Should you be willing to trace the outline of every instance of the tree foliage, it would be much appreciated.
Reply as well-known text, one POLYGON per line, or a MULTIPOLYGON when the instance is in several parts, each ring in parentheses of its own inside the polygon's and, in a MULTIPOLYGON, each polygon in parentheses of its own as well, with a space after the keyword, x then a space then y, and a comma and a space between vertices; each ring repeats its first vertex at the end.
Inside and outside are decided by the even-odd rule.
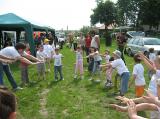
POLYGON ((105 1, 107 2, 102 3, 104 2, 99 2, 101 3, 97 4, 97 7, 93 10, 93 14, 90 16, 91 20, 91 24, 93 25, 97 23, 101 23, 105 24, 106 27, 109 25, 114 23, 117 19, 117 10, 114 3, 110 1, 105 1))

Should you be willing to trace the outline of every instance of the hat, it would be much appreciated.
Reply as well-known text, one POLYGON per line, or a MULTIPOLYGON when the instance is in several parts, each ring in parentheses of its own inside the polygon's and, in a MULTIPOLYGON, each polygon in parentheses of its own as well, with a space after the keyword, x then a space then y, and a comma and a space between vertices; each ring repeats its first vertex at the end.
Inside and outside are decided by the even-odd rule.
POLYGON ((121 58, 121 52, 118 50, 116 50, 112 53, 115 55, 119 58, 121 58))
POLYGON ((50 41, 49 39, 44 39, 44 43, 46 43, 50 41))

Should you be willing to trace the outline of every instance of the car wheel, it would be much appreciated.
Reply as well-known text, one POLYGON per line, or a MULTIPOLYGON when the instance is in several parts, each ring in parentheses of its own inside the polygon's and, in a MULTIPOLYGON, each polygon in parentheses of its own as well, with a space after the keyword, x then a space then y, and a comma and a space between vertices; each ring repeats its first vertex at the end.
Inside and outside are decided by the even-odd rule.
POLYGON ((133 56, 133 54, 131 50, 132 49, 128 49, 128 56, 133 56))

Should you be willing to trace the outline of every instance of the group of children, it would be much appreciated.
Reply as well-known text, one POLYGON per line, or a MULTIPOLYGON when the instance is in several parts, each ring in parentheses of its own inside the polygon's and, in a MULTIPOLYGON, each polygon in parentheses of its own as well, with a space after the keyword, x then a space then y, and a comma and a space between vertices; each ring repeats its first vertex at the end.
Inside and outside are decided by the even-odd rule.
POLYGON ((135 55, 134 58, 135 64, 133 68, 133 78, 135 81, 135 88, 136 96, 137 98, 131 100, 125 97, 118 97, 116 98, 128 104, 132 104, 132 110, 129 106, 129 105, 125 107, 114 104, 111 104, 112 107, 119 111, 126 112, 128 109, 129 115, 129 116, 133 116, 133 115, 138 118, 144 118, 134 114, 130 114, 130 112, 134 112, 145 110, 152 110, 150 114, 150 118, 153 119, 160 119, 160 104, 159 106, 160 100, 159 102, 160 96, 160 56, 155 54, 153 48, 149 49, 150 52, 148 57, 147 57, 142 53, 141 52, 135 55), (144 69, 142 64, 141 63, 142 60, 144 63, 148 68, 148 75, 150 79, 150 82, 148 87, 147 96, 143 96, 146 83, 145 82, 144 73, 144 69), (134 104, 137 103, 139 104, 134 104))

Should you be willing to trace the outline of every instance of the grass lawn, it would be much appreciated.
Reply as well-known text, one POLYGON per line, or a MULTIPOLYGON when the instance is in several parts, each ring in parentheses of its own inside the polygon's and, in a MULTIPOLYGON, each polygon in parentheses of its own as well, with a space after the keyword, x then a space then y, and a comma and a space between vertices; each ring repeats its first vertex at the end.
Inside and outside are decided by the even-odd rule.
MULTIPOLYGON (((87 71, 85 71, 84 80, 74 80, 73 77, 74 74, 73 65, 75 61, 75 57, 74 53, 67 48, 65 48, 60 52, 64 55, 63 64, 63 72, 65 80, 57 82, 53 81, 54 77, 53 76, 53 68, 50 73, 47 73, 47 80, 37 80, 36 70, 36 66, 29 66, 29 75, 31 83, 22 90, 15 93, 17 97, 18 103, 17 111, 18 119, 75 119, 128 119, 127 113, 121 113, 114 110, 108 107, 108 103, 120 103, 116 99, 115 101, 114 96, 110 95, 115 91, 113 87, 111 90, 104 89, 105 78, 105 74, 103 71, 103 80, 99 83, 94 83, 88 80, 89 79, 89 75, 87 71)), ((19 85, 21 83, 20 78, 20 74, 19 65, 20 64, 16 63, 11 65, 11 69, 13 72, 15 78, 19 85)), ((131 74, 132 70, 134 63, 132 58, 125 55, 125 58, 131 74)), ((128 97, 134 97, 134 83, 126 95, 128 97)), ((112 53, 116 47, 115 42, 109 48, 112 53)), ((101 47, 101 52, 104 52, 105 48, 104 42, 102 40, 101 47)), ((141 115, 148 117, 147 113, 142 112, 141 115)), ((148 84, 147 72, 146 70, 145 75, 147 82, 147 86, 148 84)), ((5 76, 5 84, 9 86, 8 82, 5 76)), ((87 64, 85 60, 84 61, 85 69, 87 69, 87 64)), ((52 63, 52 69, 53 67, 53 61, 52 63)), ((113 78, 114 80, 114 75, 113 78)))

